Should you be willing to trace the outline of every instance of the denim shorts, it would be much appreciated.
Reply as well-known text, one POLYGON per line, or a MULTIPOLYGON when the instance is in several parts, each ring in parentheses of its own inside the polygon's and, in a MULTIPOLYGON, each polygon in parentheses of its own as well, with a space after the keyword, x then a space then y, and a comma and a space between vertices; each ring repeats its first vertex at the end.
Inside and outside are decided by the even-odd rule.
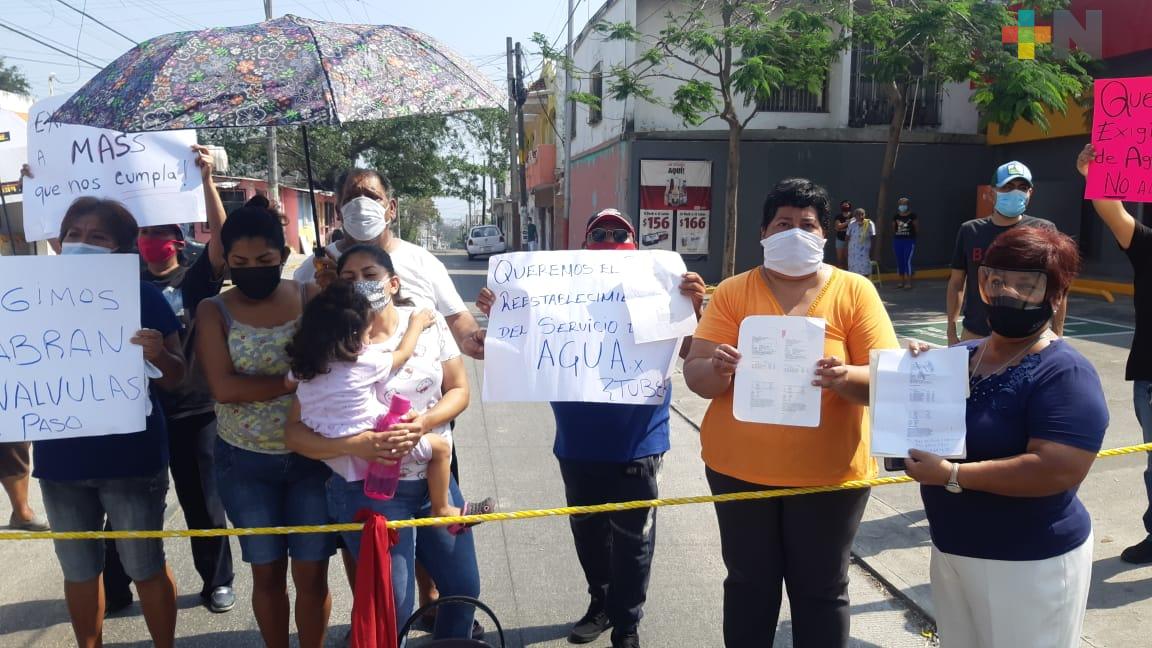
MULTIPOLYGON (((158 530, 163 528, 165 501, 168 488, 168 473, 166 468, 152 477, 60 481, 40 479, 44 506, 53 531, 63 532, 80 531, 100 531, 105 528, 105 515, 112 528, 119 530, 158 530)), ((54 540, 54 548, 66 582, 78 583, 93 580, 104 570, 104 540, 54 540)), ((146 581, 161 573, 166 563, 162 539, 125 539, 115 541, 124 570, 133 581, 146 581)))
MULTIPOLYGON (((392 586, 398 625, 403 624, 416 607, 415 562, 419 561, 427 570, 442 596, 460 595, 478 598, 480 589, 474 533, 468 532, 453 537, 444 527, 399 528, 396 541, 390 548, 392 586)), ((404 520, 430 516, 430 502, 426 479, 400 480, 395 496, 390 500, 374 500, 363 494, 363 481, 349 482, 334 473, 328 483, 328 504, 331 517, 338 522, 352 522, 360 509, 370 509, 392 520, 404 520)), ((433 635, 437 639, 470 637, 474 611, 470 606, 449 604, 440 609, 433 635)), ((361 532, 342 533, 343 541, 354 556, 359 557, 361 532)), ((456 482, 453 478, 450 482, 451 500, 455 506, 463 506, 464 499, 456 482)))
MULTIPOLYGON (((235 528, 313 525, 329 524, 325 483, 331 472, 325 464, 293 453, 283 454, 260 453, 238 448, 217 437, 215 449, 215 470, 219 492, 229 519, 235 528)), ((324 561, 335 553, 334 533, 249 536, 239 536, 243 561, 255 565, 271 563, 288 557, 302 561, 324 561)))

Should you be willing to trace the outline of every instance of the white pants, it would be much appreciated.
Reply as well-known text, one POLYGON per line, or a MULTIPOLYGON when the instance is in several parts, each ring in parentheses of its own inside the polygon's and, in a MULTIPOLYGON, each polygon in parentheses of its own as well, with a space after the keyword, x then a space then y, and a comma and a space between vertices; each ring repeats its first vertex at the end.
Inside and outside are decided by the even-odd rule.
POLYGON ((941 648, 1080 648, 1083 622, 1091 578, 1093 538, 1091 534, 1083 545, 1062 555, 1043 560, 1029 561, 1003 561, 965 557, 944 553, 933 547, 931 563, 931 587, 941 648))

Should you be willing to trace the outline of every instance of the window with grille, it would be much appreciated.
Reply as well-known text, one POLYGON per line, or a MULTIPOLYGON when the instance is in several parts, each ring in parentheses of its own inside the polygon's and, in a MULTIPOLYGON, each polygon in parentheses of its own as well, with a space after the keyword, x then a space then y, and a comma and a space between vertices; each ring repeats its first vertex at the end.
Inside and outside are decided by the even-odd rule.
POLYGON ((786 86, 781 88, 770 96, 767 101, 758 103, 757 112, 813 113, 828 113, 827 103, 828 85, 826 79, 819 93, 814 93, 805 88, 790 87, 786 86))
POLYGON ((241 189, 219 189, 218 191, 226 213, 228 214, 244 205, 246 201, 245 192, 241 189))
POLYGON ((603 117, 602 112, 603 99, 604 95, 603 90, 603 77, 601 64, 598 62, 591 72, 591 94, 595 96, 598 101, 597 105, 590 106, 589 111, 588 124, 593 125, 601 122, 603 117))

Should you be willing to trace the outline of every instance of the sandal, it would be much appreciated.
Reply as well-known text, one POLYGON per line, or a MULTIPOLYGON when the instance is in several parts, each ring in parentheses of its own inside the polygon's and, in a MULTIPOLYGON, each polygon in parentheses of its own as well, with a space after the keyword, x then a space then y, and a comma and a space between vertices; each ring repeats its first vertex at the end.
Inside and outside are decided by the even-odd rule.
MULTIPOLYGON (((462 516, 485 514, 494 512, 496 509, 496 501, 490 497, 478 502, 466 502, 461 511, 462 516)), ((467 524, 457 523, 448 526, 447 531, 454 536, 462 534, 470 528, 480 523, 473 523, 467 524)))

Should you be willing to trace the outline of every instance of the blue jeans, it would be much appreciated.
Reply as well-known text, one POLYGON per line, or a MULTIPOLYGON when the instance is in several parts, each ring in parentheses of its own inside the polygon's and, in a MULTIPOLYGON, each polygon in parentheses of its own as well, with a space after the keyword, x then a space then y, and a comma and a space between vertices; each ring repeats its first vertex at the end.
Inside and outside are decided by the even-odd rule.
MULTIPOLYGON (((1133 400, 1136 418, 1141 426, 1143 435, 1143 443, 1152 443, 1152 381, 1137 380, 1133 382, 1133 400)), ((1145 487, 1149 505, 1143 516, 1143 522, 1147 533, 1152 537, 1152 453, 1146 453, 1148 457, 1148 464, 1144 473, 1145 487)))
POLYGON ((915 247, 915 240, 910 238, 894 238, 894 250, 897 262, 899 275, 910 276, 913 274, 912 269, 912 259, 915 247))
MULTIPOLYGON (((326 503, 325 482, 331 471, 324 463, 295 454, 265 454, 238 448, 217 437, 215 449, 215 471, 219 492, 228 517, 235 528, 324 525, 329 521, 326 503)), ((329 533, 247 536, 239 536, 243 561, 255 565, 267 564, 289 557, 293 560, 312 562, 325 561, 335 553, 335 538, 329 533)))
MULTIPOLYGON (((54 531, 102 531, 105 527, 105 518, 117 530, 158 530, 163 528, 165 499, 168 488, 168 474, 165 468, 154 476, 70 481, 40 480, 43 501, 48 519, 54 531)), ((54 540, 54 548, 66 582, 74 583, 87 582, 99 576, 105 567, 105 548, 103 540, 54 540)), ((147 581, 163 571, 166 562, 162 539, 125 539, 115 541, 124 570, 133 581, 147 581)))
MULTIPOLYGON (((418 529, 407 528, 398 530, 399 541, 391 547, 392 581, 398 626, 404 623, 413 612, 415 596, 414 562, 417 558, 431 576, 442 596, 460 595, 478 598, 480 587, 473 532, 466 532, 458 536, 451 536, 444 527, 422 527, 418 529)), ((349 482, 334 473, 328 482, 328 504, 330 516, 338 523, 352 522, 359 509, 367 508, 384 515, 389 521, 429 517, 431 505, 426 480, 401 480, 394 498, 386 501, 371 499, 363 494, 363 481, 349 482)), ((468 605, 445 605, 438 610, 434 638, 470 638, 474 612, 468 605)), ((361 532, 342 533, 345 545, 355 557, 359 557, 361 532)), ((450 495, 455 506, 463 506, 464 499, 454 478, 450 483, 450 495)))

